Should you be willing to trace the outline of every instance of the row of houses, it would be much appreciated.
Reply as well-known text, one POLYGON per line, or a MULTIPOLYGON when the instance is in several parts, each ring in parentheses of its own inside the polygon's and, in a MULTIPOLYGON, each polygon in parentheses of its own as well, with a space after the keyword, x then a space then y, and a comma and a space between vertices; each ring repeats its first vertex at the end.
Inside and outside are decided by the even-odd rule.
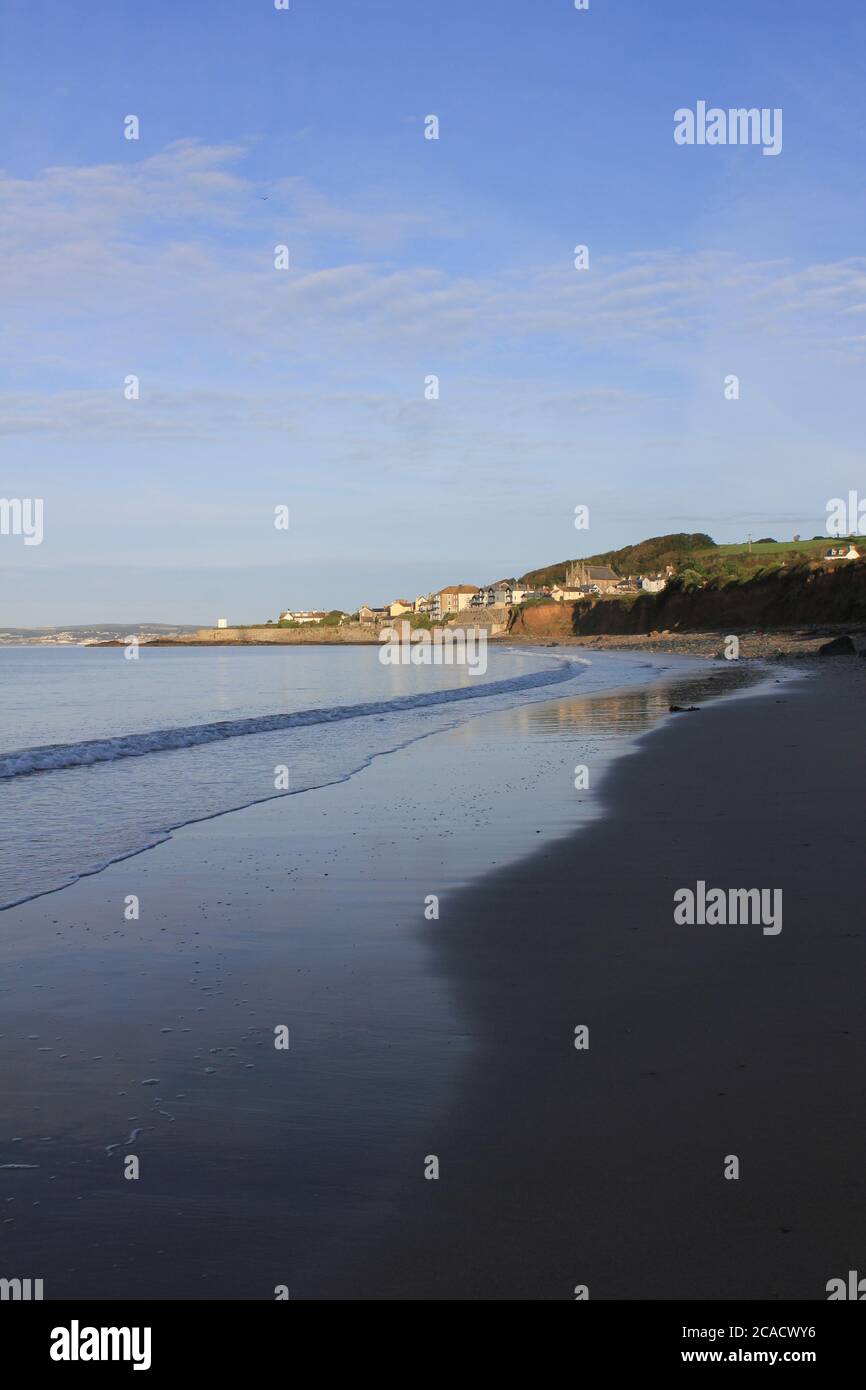
POLYGON ((665 587, 668 575, 636 576, 624 579, 608 566, 580 564, 569 569, 565 583, 531 589, 503 579, 490 586, 460 584, 447 586, 439 591, 420 596, 414 600, 400 599, 381 607, 362 605, 359 611, 360 622, 381 623, 413 613, 426 615, 435 620, 440 620, 452 614, 468 611, 476 613, 486 608, 514 606, 530 600, 552 600, 558 602, 572 602, 611 593, 644 592, 658 592, 665 587))
MULTIPOLYGON (((529 589, 507 579, 487 586, 455 584, 410 600, 401 598, 382 606, 361 605, 358 616, 362 623, 380 624, 412 614, 423 614, 436 621, 466 610, 476 614, 486 608, 514 606, 530 600, 551 600, 557 602, 575 602, 608 594, 646 593, 657 594, 665 588, 674 571, 671 565, 666 566, 665 571, 648 575, 640 574, 622 577, 608 566, 577 562, 568 568, 564 584, 529 589)), ((847 541, 823 551, 824 561, 856 560, 866 557, 866 545, 856 546, 847 541)), ((302 625, 319 623, 329 615, 323 610, 287 610, 280 613, 279 621, 290 621, 302 625)), ((217 627, 227 628, 227 619, 218 619, 217 627)), ((341 621, 349 621, 349 615, 343 613, 341 621)))
POLYGON ((550 589, 531 590, 504 580, 489 586, 462 584, 449 585, 441 590, 419 596, 413 601, 399 598, 390 604, 380 607, 364 604, 359 610, 360 621, 366 623, 383 622, 413 613, 425 615, 434 620, 440 620, 454 614, 469 611, 477 614, 478 610, 491 607, 506 607, 521 603, 530 598, 550 597, 550 589))
POLYGON ((359 618, 362 623, 376 623, 404 617, 412 613, 426 615, 433 619, 440 619, 448 614, 461 611, 469 606, 471 598, 478 593, 477 587, 470 585, 451 585, 439 591, 419 596, 413 601, 401 598, 381 607, 364 604, 359 608, 359 618))
MULTIPOLYGON (((362 604, 358 611, 360 623, 381 624, 413 614, 425 615, 435 622, 465 611, 474 613, 487 608, 515 606, 530 600, 576 601, 612 593, 620 594, 631 591, 658 592, 665 587, 668 575, 621 577, 608 566, 579 563, 570 567, 564 584, 529 588, 506 579, 490 585, 453 584, 414 599, 400 598, 382 606, 362 604)), ((285 610, 279 618, 303 624, 319 622, 326 616, 323 612, 285 610)))
POLYGON ((574 602, 588 598, 594 598, 609 594, 620 596, 629 593, 659 593, 665 588, 671 571, 650 575, 638 575, 622 578, 607 566, 582 565, 569 570, 564 585, 553 585, 548 594, 556 602, 574 602))

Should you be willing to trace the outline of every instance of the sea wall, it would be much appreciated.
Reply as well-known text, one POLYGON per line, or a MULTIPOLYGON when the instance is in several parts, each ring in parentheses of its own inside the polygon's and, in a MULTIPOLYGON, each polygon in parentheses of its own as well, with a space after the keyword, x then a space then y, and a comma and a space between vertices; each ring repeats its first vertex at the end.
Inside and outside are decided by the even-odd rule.
MULTIPOLYGON (((373 624, 344 624, 340 626, 319 627, 313 624, 306 624, 298 628, 284 628, 276 626, 248 627, 205 628, 186 636, 153 639, 147 646, 191 645, 334 645, 377 644, 382 640, 380 634, 386 629, 395 628, 400 634, 400 618, 379 626, 373 624)), ((445 631, 470 630, 486 630, 489 637, 505 634, 507 624, 507 614, 505 609, 489 609, 470 619, 468 614, 441 626, 445 631)), ((124 645, 123 640, 99 645, 124 645)))
POLYGON ((264 627, 232 627, 212 629, 201 629, 192 637, 179 640, 185 643, 202 644, 286 645, 301 644, 351 644, 377 642, 378 638, 377 630, 373 624, 345 624, 340 627, 333 626, 324 628, 309 623, 298 628, 264 627))

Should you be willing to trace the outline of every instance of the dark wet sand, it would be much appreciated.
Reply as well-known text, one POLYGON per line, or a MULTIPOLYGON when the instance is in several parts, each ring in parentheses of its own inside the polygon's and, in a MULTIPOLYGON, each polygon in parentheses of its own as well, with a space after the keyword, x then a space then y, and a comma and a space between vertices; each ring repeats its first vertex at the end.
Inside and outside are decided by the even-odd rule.
MULTIPOLYGON (((630 755, 608 764, 597 730, 612 724, 632 738, 658 719, 666 689, 561 701, 475 721, 381 759, 349 782, 189 827, 159 848, 0 917, 6 966, 0 985, 0 1162, 29 1165, 0 1172, 4 1277, 45 1278, 47 1298, 270 1298, 281 1283, 297 1298, 568 1299, 584 1283, 593 1298, 823 1298, 827 1279, 863 1267, 866 1238, 866 1036, 861 885, 866 662, 838 659, 813 678, 667 718, 630 755), (672 892, 699 879, 725 887, 782 887, 783 933, 765 938, 759 926, 675 927, 672 892), (609 770, 576 810, 570 771, 582 759, 609 770), (441 920, 423 921, 423 895, 442 892, 441 920), (141 894, 141 921, 122 921, 125 894, 141 894), (291 1026, 291 1052, 273 1050, 273 1027, 291 1026), (140 1181, 122 1178, 128 1151, 141 1156, 140 1181), (741 1180, 723 1180, 725 1155, 739 1155, 741 1180), (577 1024, 590 1026, 589 1052, 571 1045, 577 1024), (428 1154, 440 1158, 440 1180, 423 1179, 428 1154), (467 888, 458 884, 495 859, 497 867, 467 888)), ((672 677, 671 698, 686 698, 690 685, 672 677)))
POLYGON ((579 1283, 596 1299, 824 1299, 826 1281, 866 1262, 866 932, 862 913, 865 744, 862 719, 866 677, 863 662, 840 658, 803 685, 680 716, 646 737, 638 754, 615 765, 602 790, 612 814, 575 837, 465 892, 438 927, 437 950, 459 1006, 483 1040, 452 1110, 429 1124, 415 1177, 398 1202, 399 1226, 363 1269, 353 1265, 344 1292, 355 1297, 490 1299, 569 1299, 579 1283), (674 926, 672 893, 702 878, 711 885, 784 888, 784 926, 779 937, 764 936, 759 926, 674 926), (578 1023, 590 1026, 590 1051, 574 1051, 571 1035, 578 1023), (440 1157, 440 1180, 421 1178, 424 1153, 440 1157), (739 1156, 740 1180, 723 1179, 725 1157, 739 1156))

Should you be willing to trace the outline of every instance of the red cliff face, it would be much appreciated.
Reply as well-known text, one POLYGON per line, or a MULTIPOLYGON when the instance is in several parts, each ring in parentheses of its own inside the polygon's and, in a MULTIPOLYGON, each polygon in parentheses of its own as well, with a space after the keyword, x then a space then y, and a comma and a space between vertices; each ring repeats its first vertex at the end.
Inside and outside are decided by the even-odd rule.
POLYGON ((734 631, 741 629, 781 627, 812 623, 866 623, 866 562, 847 562, 834 567, 809 567, 777 572, 742 583, 711 583, 702 588, 686 590, 675 580, 659 595, 642 595, 632 600, 597 600, 588 604, 547 604, 531 605, 517 613, 509 631, 516 637, 555 639, 565 635, 640 634, 655 631, 734 631))
POLYGON ((517 637, 538 638, 570 636, 579 630, 574 624, 573 614, 577 604, 549 602, 533 604, 516 612, 509 628, 509 633, 517 637))

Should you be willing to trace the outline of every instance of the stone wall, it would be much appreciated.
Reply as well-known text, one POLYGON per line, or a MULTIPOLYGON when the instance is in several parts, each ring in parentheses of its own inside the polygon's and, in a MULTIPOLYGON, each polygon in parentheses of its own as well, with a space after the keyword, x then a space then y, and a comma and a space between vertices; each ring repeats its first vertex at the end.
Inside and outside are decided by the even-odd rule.
POLYGON ((215 629, 201 629, 191 638, 178 640, 185 644, 241 644, 245 645, 314 644, 366 644, 377 641, 377 629, 371 624, 345 624, 340 627, 320 627, 310 624, 294 629, 276 627, 231 627, 215 629))

